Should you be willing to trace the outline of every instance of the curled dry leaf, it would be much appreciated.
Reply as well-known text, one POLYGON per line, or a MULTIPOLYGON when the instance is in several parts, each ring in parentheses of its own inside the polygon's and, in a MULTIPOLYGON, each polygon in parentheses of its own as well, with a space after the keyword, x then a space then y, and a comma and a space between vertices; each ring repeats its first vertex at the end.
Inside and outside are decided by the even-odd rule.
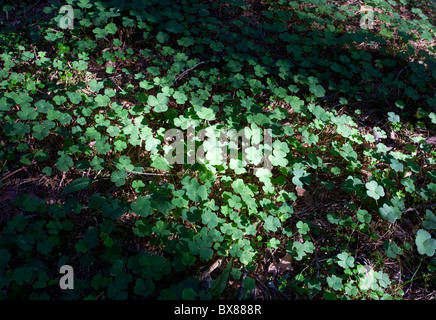
POLYGON ((273 262, 268 268, 268 272, 272 274, 274 276, 280 276, 284 273, 288 271, 292 271, 294 269, 293 268, 291 264, 292 260, 292 256, 288 254, 287 254, 277 262, 273 262))
POLYGON ((311 205, 312 203, 312 197, 309 193, 308 191, 303 188, 297 186, 296 188, 297 196, 302 197, 304 197, 304 199, 306 203, 306 205, 311 205))
POLYGON ((205 271, 199 276, 199 280, 202 281, 212 273, 216 268, 220 267, 222 263, 222 259, 218 259, 205 271))

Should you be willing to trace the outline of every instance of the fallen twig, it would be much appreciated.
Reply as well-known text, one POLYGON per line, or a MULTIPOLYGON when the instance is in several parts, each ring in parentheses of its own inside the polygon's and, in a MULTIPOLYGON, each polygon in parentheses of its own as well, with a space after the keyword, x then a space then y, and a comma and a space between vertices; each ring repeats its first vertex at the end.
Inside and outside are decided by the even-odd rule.
POLYGON ((175 78, 175 82, 176 82, 183 77, 189 72, 194 69, 200 65, 209 61, 209 60, 200 62, 196 65, 195 66, 188 69, 184 71, 179 75, 175 78))
POLYGON ((0 179, 0 182, 4 180, 18 172, 26 168, 24 166, 22 167, 21 168, 14 171, 6 175, 0 179))
POLYGON ((416 210, 419 209, 435 207, 436 205, 436 203, 432 203, 430 204, 421 206, 413 207, 403 210, 402 213, 403 213, 416 210))
POLYGON ((403 71, 407 69, 410 65, 407 65, 407 66, 401 69, 398 73, 396 77, 397 80, 398 78, 403 71))

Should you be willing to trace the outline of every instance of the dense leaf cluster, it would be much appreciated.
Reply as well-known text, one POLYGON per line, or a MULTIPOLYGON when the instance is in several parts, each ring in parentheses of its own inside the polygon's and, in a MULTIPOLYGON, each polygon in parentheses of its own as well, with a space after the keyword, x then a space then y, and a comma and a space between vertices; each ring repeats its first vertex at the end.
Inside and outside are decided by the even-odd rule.
MULTIPOLYGON (((400 263, 401 258, 425 259, 429 272, 435 269, 434 255, 436 247, 434 204, 436 196, 436 151, 421 130, 435 136, 436 74, 435 48, 427 45, 436 36, 436 28, 419 7, 410 7, 409 1, 365 1, 378 9, 375 31, 359 29, 359 7, 322 1, 169 1, 115 1, 67 0, 74 9, 74 29, 59 29, 60 3, 52 2, 39 13, 48 20, 31 20, 21 33, 7 26, 0 32, 0 81, 0 159, 3 177, 22 167, 45 183, 33 196, 23 192, 10 201, 0 232, 1 298, 62 299, 120 299, 135 298, 170 299, 211 299, 225 294, 235 298, 238 291, 226 286, 229 277, 239 284, 242 298, 251 298, 257 273, 266 273, 264 263, 286 254, 292 257, 295 271, 273 279, 279 293, 306 297, 387 299, 401 297, 403 284, 390 278, 382 264, 371 266, 358 262, 365 244, 373 240, 381 257, 400 263), (196 138, 193 145, 204 148, 205 157, 190 164, 171 164, 164 155, 170 148, 164 133, 175 128, 186 132, 191 124, 213 135, 229 129, 244 130, 245 138, 260 147, 247 147, 247 156, 217 162, 219 145, 196 138), (202 286, 197 276, 215 260, 230 258, 208 289, 202 286), (66 263, 75 267, 75 290, 60 291, 58 269, 66 263), (407 221, 414 225, 407 238, 395 236, 394 230, 407 221), (382 118, 378 125, 365 125, 362 115, 375 111, 382 118), (404 19, 398 13, 406 5, 412 18, 404 19), (273 145, 264 143, 266 129, 271 130, 273 145), (273 170, 261 168, 267 154, 273 170), (425 42, 419 51, 412 42, 425 42), (297 194, 302 188, 312 199, 297 194)), ((4 24, 14 17, 6 6, 4 24)), ((9 188, 8 180, 0 177, 0 188, 9 188)), ((184 153, 190 149, 185 138, 184 153)))

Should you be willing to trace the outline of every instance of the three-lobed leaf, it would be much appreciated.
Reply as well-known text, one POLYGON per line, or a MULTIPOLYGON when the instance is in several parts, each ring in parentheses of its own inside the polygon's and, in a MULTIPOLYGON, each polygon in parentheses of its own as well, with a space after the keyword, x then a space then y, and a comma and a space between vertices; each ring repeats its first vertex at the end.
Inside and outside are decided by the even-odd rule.
POLYGON ((367 191, 366 192, 368 196, 376 200, 381 199, 379 198, 385 196, 385 193, 383 187, 379 185, 378 184, 376 181, 370 181, 365 184, 365 186, 367 189, 367 191))
POLYGON ((337 257, 338 259, 337 264, 343 268, 346 269, 355 267, 354 266, 354 257, 350 256, 347 252, 343 252, 337 255, 337 257))
POLYGON ((430 234, 430 233, 423 229, 419 229, 416 235, 415 243, 417 246, 418 252, 422 255, 426 255, 430 257, 431 257, 435 254, 436 246, 436 239, 432 238, 430 234))

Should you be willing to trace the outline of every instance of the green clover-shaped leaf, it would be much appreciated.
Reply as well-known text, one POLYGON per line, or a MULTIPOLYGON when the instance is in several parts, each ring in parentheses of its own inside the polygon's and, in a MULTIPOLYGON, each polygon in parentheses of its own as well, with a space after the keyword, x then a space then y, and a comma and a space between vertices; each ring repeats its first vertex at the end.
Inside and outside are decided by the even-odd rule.
POLYGON ((388 240, 383 243, 383 247, 385 250, 386 256, 390 257, 391 258, 397 258, 397 254, 398 255, 402 254, 402 249, 394 242, 388 240))
POLYGON ((215 228, 220 223, 224 221, 223 219, 219 218, 215 212, 208 210, 206 210, 206 211, 202 213, 202 223, 206 225, 207 225, 208 228, 211 229, 215 228))
POLYGON ((398 207, 394 206, 391 206, 385 203, 383 206, 384 207, 379 208, 379 212, 382 219, 390 221, 392 223, 393 223, 398 219, 401 217, 401 211, 398 207))
POLYGON ((136 201, 136 203, 132 203, 131 206, 132 211, 144 217, 146 217, 153 214, 153 210, 150 199, 144 198, 137 198, 136 201))
POLYGON ((165 171, 169 171, 170 170, 170 166, 168 161, 166 158, 159 155, 152 155, 151 158, 151 167, 161 170, 165 171))
POLYGON ((99 28, 99 27, 93 29, 93 33, 94 33, 97 39, 101 39, 106 38, 104 37, 108 35, 108 34, 107 30, 99 28))
POLYGON ((117 27, 115 23, 110 23, 105 26, 105 30, 110 34, 115 34, 117 31, 117 27))
POLYGON ((197 179, 195 178, 187 177, 183 179, 182 178, 183 189, 187 190, 186 191, 186 194, 191 201, 198 202, 206 200, 208 197, 208 191, 206 186, 205 185, 201 185, 199 184, 197 179))
POLYGON ((426 219, 422 224, 424 228, 436 230, 436 216, 430 210, 426 210, 426 219))
POLYGON ((390 163, 390 167, 397 172, 402 172, 404 168, 403 164, 396 159, 392 159, 390 163))
POLYGON ((209 108, 201 107, 199 111, 197 111, 197 115, 202 119, 209 121, 215 120, 215 114, 213 110, 209 108))
POLYGON ((34 108, 26 106, 22 106, 21 109, 17 114, 22 120, 35 120, 38 115, 38 113, 34 108))
POLYGON ((117 187, 119 187, 125 184, 126 183, 127 173, 124 171, 116 171, 111 174, 111 181, 114 182, 117 187))
POLYGON ((57 169, 61 171, 68 171, 70 167, 74 166, 74 163, 72 158, 67 155, 63 155, 57 160, 56 165, 57 169))
POLYGON ((422 255, 426 254, 427 256, 431 257, 434 255, 436 248, 436 239, 432 238, 430 234, 426 231, 422 229, 419 229, 416 235, 416 237, 415 242, 417 246, 418 252, 422 255))
POLYGON ((385 194, 384 190, 382 186, 378 185, 376 181, 370 181, 365 184, 367 191, 366 190, 367 195, 371 197, 376 200, 381 199, 379 198, 385 195, 385 194))
POLYGON ((71 102, 71 103, 75 104, 79 104, 82 100, 82 95, 81 97, 80 93, 76 92, 67 92, 67 95, 71 102))
POLYGON ((304 221, 298 221, 296 225, 298 229, 298 232, 303 235, 306 234, 307 234, 308 231, 310 231, 309 225, 308 224, 303 222, 304 221))
POLYGON ((49 111, 54 109, 54 108, 52 104, 45 100, 40 100, 35 103, 36 110, 41 113, 46 113, 49 111))
POLYGON ((158 93, 157 96, 150 95, 148 98, 147 102, 150 106, 154 107, 154 110, 159 113, 164 112, 168 110, 168 106, 169 98, 163 93, 158 93))
POLYGON ((195 300, 197 296, 197 292, 192 288, 185 288, 184 290, 183 288, 182 294, 181 296, 183 300, 195 300))
POLYGON ((333 290, 337 291, 343 288, 342 280, 341 278, 336 276, 337 275, 334 275, 327 277, 327 282, 330 288, 331 287, 333 290))
POLYGON ((396 124, 394 123, 399 123, 400 121, 400 117, 393 112, 389 112, 387 113, 388 115, 388 120, 393 123, 396 124))
POLYGON ((351 268, 354 267, 354 258, 351 256, 346 252, 343 252, 339 254, 338 253, 337 258, 339 259, 337 262, 338 265, 345 269, 351 268))
POLYGON ((357 220, 363 223, 370 223, 372 217, 368 212, 368 211, 361 209, 359 209, 356 214, 356 218, 359 219, 357 220))
POLYGON ((301 259, 307 255, 307 253, 311 253, 314 251, 315 247, 312 242, 308 241, 306 241, 302 243, 298 241, 294 241, 292 244, 290 252, 295 258, 298 261, 303 260, 301 259))
POLYGON ((107 133, 112 137, 116 137, 121 133, 121 129, 117 126, 109 126, 107 129, 107 133))
POLYGON ((265 230, 274 232, 278 231, 276 230, 281 227, 281 223, 279 219, 270 215, 265 219, 264 228, 265 230))
POLYGON ((95 97, 94 101, 96 102, 97 106, 102 107, 106 107, 110 101, 110 98, 106 95, 99 94, 95 97))
POLYGON ((42 124, 39 123, 34 126, 33 129, 33 134, 32 134, 36 139, 41 140, 42 140, 49 135, 50 131, 50 129, 52 129, 56 126, 54 122, 50 120, 44 120, 42 124))
POLYGON ((307 184, 309 183, 311 178, 311 174, 306 172, 304 169, 303 169, 298 168, 293 171, 294 176, 292 179, 293 184, 301 188, 303 188, 304 187, 303 182, 307 184))
POLYGON ((146 297, 153 293, 155 289, 155 286, 152 279, 149 278, 145 279, 140 278, 136 280, 134 289, 134 293, 146 297))
POLYGON ((88 82, 88 86, 90 87, 92 91, 97 92, 99 92, 104 86, 103 82, 100 82, 94 79, 88 82))
POLYGON ((156 37, 156 38, 159 42, 163 44, 167 42, 169 38, 169 35, 167 33, 160 31, 159 31, 156 37))

